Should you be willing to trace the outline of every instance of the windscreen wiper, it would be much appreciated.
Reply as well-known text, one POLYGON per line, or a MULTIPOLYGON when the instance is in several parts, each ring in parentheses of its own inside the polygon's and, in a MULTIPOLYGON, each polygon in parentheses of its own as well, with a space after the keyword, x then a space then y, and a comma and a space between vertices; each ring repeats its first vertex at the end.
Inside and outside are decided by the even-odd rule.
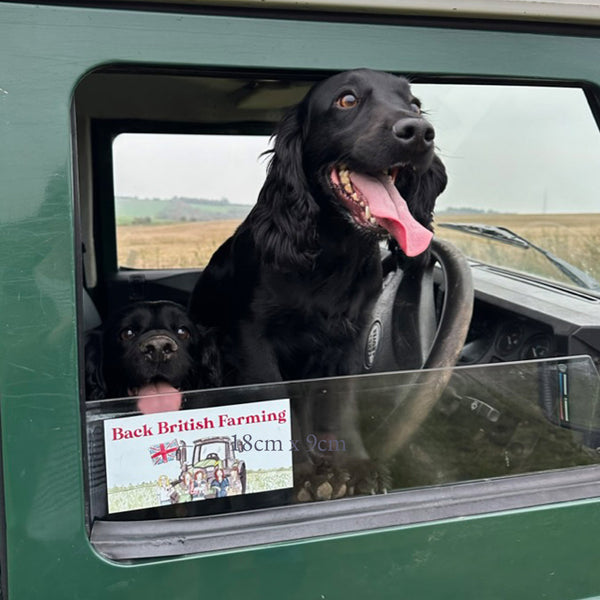
POLYGON ((456 230, 475 235, 492 239, 497 241, 526 249, 532 248, 544 256, 574 283, 581 287, 592 290, 600 290, 600 283, 595 279, 583 271, 557 256, 508 229, 504 227, 484 224, 444 223, 436 223, 436 227, 442 227, 456 230))

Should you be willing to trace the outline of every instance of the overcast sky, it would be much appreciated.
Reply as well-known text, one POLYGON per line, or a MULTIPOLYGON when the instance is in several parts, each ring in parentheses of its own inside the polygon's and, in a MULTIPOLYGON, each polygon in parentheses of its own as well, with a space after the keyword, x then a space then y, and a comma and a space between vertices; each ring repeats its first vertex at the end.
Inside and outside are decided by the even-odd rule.
MULTIPOLYGON (((600 135, 582 91, 578 89, 420 84, 413 87, 436 130, 438 151, 449 171, 449 186, 438 202, 438 208, 465 207, 511 212, 597 212, 600 207, 600 135)), ((253 203, 264 180, 266 160, 259 155, 269 147, 267 137, 124 134, 115 139, 114 150, 116 195, 168 198, 176 196, 216 199, 226 198, 232 203, 253 203)))

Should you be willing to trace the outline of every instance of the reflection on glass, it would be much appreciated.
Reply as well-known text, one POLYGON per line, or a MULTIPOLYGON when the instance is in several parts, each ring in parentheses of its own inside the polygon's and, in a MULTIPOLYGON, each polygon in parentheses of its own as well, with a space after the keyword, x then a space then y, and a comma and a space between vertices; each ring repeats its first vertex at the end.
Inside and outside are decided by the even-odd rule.
POLYGON ((157 518, 221 513, 314 500, 327 500, 349 496, 581 466, 600 462, 599 377, 591 359, 583 357, 500 364, 418 372, 409 372, 217 389, 187 393, 183 410, 147 415, 135 411, 135 399, 88 402, 87 423, 92 518, 157 518))

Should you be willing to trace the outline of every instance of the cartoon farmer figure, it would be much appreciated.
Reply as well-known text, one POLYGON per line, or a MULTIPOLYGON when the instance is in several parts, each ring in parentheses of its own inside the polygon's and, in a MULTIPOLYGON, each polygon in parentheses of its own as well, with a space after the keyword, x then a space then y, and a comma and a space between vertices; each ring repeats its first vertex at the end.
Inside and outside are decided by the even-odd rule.
POLYGON ((211 483, 211 489, 215 492, 215 498, 226 497, 227 495, 227 489, 229 486, 229 481, 221 467, 216 467, 214 474, 214 478, 211 483))
POLYGON ((170 481, 169 477, 165 475, 160 475, 157 481, 158 489, 158 496, 160 505, 168 505, 172 503, 172 496, 174 489, 170 481))
POLYGON ((193 483, 190 492, 193 500, 204 500, 208 491, 208 484, 206 480, 204 471, 201 468, 194 473, 193 483))

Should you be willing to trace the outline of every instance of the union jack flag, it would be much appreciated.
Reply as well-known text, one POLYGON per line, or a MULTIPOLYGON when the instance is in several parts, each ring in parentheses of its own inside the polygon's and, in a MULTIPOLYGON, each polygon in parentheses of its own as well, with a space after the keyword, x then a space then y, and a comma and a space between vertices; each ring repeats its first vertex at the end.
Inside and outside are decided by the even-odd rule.
POLYGON ((162 464, 176 459, 176 455, 178 448, 178 444, 177 439, 172 440, 172 441, 151 446, 149 452, 154 465, 162 464))

